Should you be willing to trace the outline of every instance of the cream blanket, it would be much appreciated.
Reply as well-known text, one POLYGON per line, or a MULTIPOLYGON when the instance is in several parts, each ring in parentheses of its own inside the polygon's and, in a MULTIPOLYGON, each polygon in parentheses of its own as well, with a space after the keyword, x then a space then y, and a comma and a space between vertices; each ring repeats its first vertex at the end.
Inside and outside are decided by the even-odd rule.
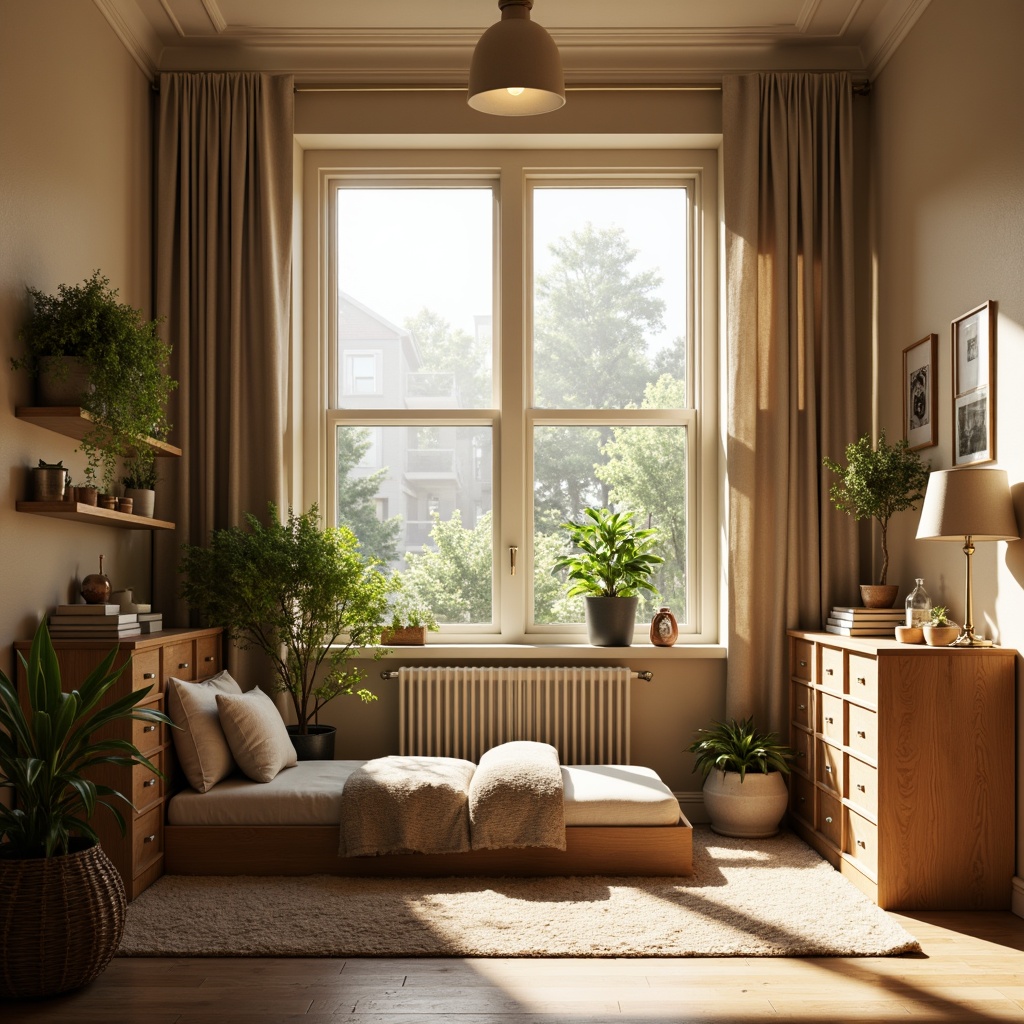
POLYGON ((407 853, 458 853, 476 849, 540 846, 565 850, 564 809, 561 772, 556 751, 548 745, 523 740, 496 747, 482 755, 478 766, 467 760, 439 757, 393 756, 370 761, 351 773, 342 790, 340 856, 356 856, 407 853))

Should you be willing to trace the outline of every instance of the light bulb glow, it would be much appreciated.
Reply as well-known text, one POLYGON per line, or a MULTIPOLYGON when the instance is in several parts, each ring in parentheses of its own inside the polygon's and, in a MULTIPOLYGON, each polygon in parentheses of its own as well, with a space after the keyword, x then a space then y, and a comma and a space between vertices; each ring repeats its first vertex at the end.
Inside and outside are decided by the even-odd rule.
POLYGON ((523 87, 510 87, 506 90, 509 95, 514 96, 520 96, 525 91, 523 87))

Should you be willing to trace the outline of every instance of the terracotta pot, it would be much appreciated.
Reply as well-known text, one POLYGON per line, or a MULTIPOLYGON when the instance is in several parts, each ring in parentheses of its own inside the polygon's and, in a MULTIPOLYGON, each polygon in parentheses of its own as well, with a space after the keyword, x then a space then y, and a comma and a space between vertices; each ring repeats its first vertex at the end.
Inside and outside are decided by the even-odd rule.
POLYGON ((941 626, 926 624, 923 629, 925 643, 930 646, 941 647, 948 646, 956 640, 960 632, 959 626, 952 624, 941 626))
POLYGON ((885 585, 860 585, 861 602, 865 608, 893 608, 899 589, 898 585, 885 585))

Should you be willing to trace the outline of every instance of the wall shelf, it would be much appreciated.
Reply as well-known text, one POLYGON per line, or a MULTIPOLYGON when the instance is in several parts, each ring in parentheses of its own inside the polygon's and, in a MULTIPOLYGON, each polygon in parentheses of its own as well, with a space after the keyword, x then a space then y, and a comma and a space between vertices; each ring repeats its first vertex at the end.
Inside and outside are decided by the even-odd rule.
POLYGON ((174 530, 175 524, 171 522, 107 509, 78 502, 62 501, 17 501, 16 511, 65 520, 83 522, 134 530, 174 530))
MULTIPOLYGON (((16 408, 16 417, 22 420, 81 441, 93 425, 92 417, 87 411, 75 406, 32 406, 16 408)), ((157 456, 172 457, 180 457, 182 453, 180 448, 154 438, 148 438, 147 443, 157 456)))

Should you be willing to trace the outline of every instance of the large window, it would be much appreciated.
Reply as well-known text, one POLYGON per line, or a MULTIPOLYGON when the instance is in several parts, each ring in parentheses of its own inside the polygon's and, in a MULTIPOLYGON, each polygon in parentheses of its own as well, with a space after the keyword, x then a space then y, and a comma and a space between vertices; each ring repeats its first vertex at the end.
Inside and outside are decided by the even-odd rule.
POLYGON ((320 322, 326 397, 322 493, 333 521, 351 526, 368 552, 387 562, 442 623, 442 639, 553 642, 584 639, 582 598, 569 599, 553 565, 569 541, 561 523, 580 519, 588 506, 632 511, 638 522, 659 529, 658 597, 641 600, 637 618, 638 640, 660 604, 673 608, 685 639, 715 639, 714 591, 716 524, 702 520, 715 505, 714 436, 715 340, 702 287, 708 259, 704 167, 685 166, 664 151, 635 165, 573 154, 573 167, 538 159, 538 153, 449 155, 441 167, 395 153, 362 165, 356 152, 320 172, 319 208, 325 224, 320 322))

